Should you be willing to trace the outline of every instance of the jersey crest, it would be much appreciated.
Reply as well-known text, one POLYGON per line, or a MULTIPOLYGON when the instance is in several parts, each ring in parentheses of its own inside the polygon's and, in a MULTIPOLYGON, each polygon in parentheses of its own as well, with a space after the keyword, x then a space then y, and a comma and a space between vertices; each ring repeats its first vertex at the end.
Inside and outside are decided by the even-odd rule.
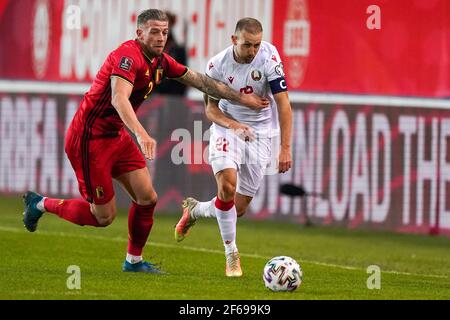
POLYGON ((261 80, 262 76, 262 73, 258 70, 253 70, 251 73, 251 78, 255 81, 257 81, 261 80))
POLYGON ((155 75, 155 84, 160 84, 163 78, 163 69, 162 67, 158 67, 156 70, 155 75))

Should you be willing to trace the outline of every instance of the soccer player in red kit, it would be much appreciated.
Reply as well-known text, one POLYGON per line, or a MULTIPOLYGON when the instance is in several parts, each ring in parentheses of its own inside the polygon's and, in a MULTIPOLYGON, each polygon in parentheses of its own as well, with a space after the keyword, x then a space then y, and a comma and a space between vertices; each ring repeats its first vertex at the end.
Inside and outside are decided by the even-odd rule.
POLYGON ((66 220, 79 225, 87 225, 97 227, 105 227, 112 223, 116 215, 116 204, 112 180, 114 177, 133 199, 128 218, 129 237, 127 255, 121 270, 131 272, 162 273, 155 265, 142 259, 142 253, 153 224, 153 214, 157 199, 145 158, 152 160, 156 143, 137 119, 136 111, 163 77, 173 78, 187 85, 193 86, 211 96, 237 101, 253 109, 268 107, 268 100, 234 91, 225 84, 193 71, 178 63, 163 51, 169 30, 167 14, 157 9, 149 9, 139 14, 137 22, 137 38, 125 42, 109 54, 75 115, 67 132, 65 143, 65 150, 77 177, 80 193, 84 199, 51 199, 28 190, 24 197, 25 209, 23 222, 28 231, 35 231, 39 220, 45 212, 53 213, 66 220), (125 126, 135 135, 140 150, 133 141, 125 126))

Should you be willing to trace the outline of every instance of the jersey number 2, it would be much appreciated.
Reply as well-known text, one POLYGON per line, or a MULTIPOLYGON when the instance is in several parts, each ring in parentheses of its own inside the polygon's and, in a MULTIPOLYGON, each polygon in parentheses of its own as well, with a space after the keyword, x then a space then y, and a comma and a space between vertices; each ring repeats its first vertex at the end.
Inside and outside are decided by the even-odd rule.
POLYGON ((149 96, 153 89, 154 85, 153 81, 150 81, 148 86, 148 90, 144 97, 144 100, 147 99, 148 95, 149 96))
POLYGON ((219 137, 216 141, 216 149, 217 151, 228 152, 227 148, 229 144, 229 143, 226 138, 219 137))
POLYGON ((240 92, 243 93, 248 94, 252 94, 254 91, 252 86, 247 86, 245 87, 240 89, 240 92))

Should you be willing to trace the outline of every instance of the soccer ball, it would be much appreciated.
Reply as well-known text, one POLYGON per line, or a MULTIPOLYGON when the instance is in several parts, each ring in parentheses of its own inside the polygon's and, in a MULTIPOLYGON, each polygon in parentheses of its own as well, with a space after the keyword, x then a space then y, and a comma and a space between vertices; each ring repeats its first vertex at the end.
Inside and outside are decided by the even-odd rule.
POLYGON ((263 278, 265 286, 269 289, 276 292, 285 291, 294 291, 301 285, 302 281, 303 272, 300 266, 293 258, 286 256, 278 256, 269 260, 264 267, 263 278))

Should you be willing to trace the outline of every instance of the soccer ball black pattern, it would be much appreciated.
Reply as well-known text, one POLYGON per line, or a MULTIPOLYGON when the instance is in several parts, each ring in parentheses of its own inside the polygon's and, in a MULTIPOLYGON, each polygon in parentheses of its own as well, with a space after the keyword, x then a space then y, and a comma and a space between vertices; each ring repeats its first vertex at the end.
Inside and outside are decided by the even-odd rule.
POLYGON ((286 256, 278 256, 269 260, 264 267, 263 278, 265 286, 272 291, 278 292, 287 291, 294 291, 301 285, 302 281, 303 272, 300 266, 293 258, 286 256))

